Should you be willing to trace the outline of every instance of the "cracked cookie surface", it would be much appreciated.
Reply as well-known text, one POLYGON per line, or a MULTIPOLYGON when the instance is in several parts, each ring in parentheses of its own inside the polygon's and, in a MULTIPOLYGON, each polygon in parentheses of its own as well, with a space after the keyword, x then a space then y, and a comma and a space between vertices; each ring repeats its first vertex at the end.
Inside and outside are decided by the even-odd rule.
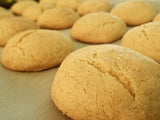
POLYGON ((160 120, 160 113, 159 115, 160 108, 160 67, 158 63, 151 59, 139 53, 127 48, 121 46, 111 45, 99 45, 95 46, 91 46, 80 49, 72 53, 64 60, 56 74, 54 81, 53 81, 51 93, 52 99, 57 107, 65 114, 75 120, 160 120))
POLYGON ((0 41, 0 46, 4 46, 8 41, 9 39, 18 33, 24 31, 33 29, 37 29, 40 27, 37 24, 30 20, 24 18, 16 17, 9 17, 11 18, 7 18, 0 20, 0 34, 1 32, 0 41))
POLYGON ((1 58, 2 64, 6 67, 12 70, 19 71, 40 71, 46 69, 47 69, 58 66, 62 61, 73 49, 73 44, 71 40, 67 37, 61 33, 57 31, 45 30, 31 30, 23 32, 22 32, 12 37, 5 47, 2 53, 1 58))
POLYGON ((72 38, 83 42, 92 43, 107 43, 112 42, 119 39, 125 32, 126 30, 126 26, 124 22, 119 18, 118 17, 108 13, 102 12, 98 12, 94 13, 91 13, 84 16, 77 20, 71 29, 71 34, 72 38))
POLYGON ((121 43, 121 45, 132 49, 137 51, 141 53, 150 57, 156 61, 160 63, 160 54, 159 56, 160 50, 160 46, 159 48, 160 42, 160 22, 151 22, 153 23, 148 23, 134 28, 128 31, 123 37, 121 43))

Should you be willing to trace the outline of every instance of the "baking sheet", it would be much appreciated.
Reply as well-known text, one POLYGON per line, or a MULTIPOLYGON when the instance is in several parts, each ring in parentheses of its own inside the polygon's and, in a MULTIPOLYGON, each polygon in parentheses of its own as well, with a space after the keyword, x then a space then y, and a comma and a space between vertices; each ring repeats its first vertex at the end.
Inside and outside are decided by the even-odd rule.
MULTIPOLYGON (((52 83, 58 67, 56 68, 51 69, 39 72, 16 72, 9 70, 5 68, 0 64, 0 120, 69 120, 71 119, 67 117, 62 114, 55 106, 51 99, 50 95, 50 91, 52 83)), ((146 0, 146 1, 151 3, 159 12, 160 10, 160 1, 158 0, 146 0)), ((73 40, 74 44, 75 50, 91 44, 87 44, 73 40)), ((68 30, 61 30, 63 33, 70 37, 70 29, 66 29, 68 30)), ((110 1, 113 5, 115 4, 125 0, 107 0, 110 1)), ((120 40, 116 41, 111 44, 120 44, 120 40)), ((0 55, 3 48, 4 47, 0 47, 0 55)))

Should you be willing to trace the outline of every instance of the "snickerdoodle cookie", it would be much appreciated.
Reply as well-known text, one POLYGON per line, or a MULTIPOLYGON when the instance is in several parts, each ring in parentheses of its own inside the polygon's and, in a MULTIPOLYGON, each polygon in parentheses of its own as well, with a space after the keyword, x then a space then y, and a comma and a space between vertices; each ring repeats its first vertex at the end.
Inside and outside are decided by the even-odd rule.
POLYGON ((121 45, 135 50, 154 59, 155 60, 160 63, 160 22, 150 22, 152 23, 148 23, 134 28, 128 31, 123 37, 121 43, 121 45))
POLYGON ((142 1, 126 1, 128 2, 124 2, 116 5, 111 11, 111 13, 119 17, 125 21, 126 23, 126 24, 134 26, 137 25, 139 25, 152 21, 153 19, 156 15, 157 14, 155 9, 149 4, 142 1))
POLYGON ((86 0, 58 0, 56 5, 57 7, 70 8, 74 10, 77 10, 80 4, 84 1, 86 0))
POLYGON ((12 4, 11 10, 14 14, 21 15, 22 15, 22 14, 26 9, 32 5, 34 5, 38 3, 34 1, 29 1, 25 0, 27 1, 20 1, 16 2, 13 6, 12 4))
POLYGON ((160 107, 160 65, 156 62, 150 58, 130 49, 121 46, 111 45, 98 45, 96 46, 91 46, 80 49, 70 54, 63 62, 57 72, 54 80, 52 86, 51 95, 52 99, 57 107, 65 114, 75 120, 160 120, 160 113, 159 115, 160 107))
POLYGON ((86 1, 81 4, 80 5, 78 8, 77 12, 81 15, 83 15, 94 12, 102 12, 102 11, 106 12, 110 11, 110 10, 112 7, 110 3, 105 0, 88 0, 86 1))
POLYGON ((24 18, 16 17, 8 17, 10 18, 5 18, 1 20, 0 21, 0 35, 1 33, 0 38, 0 46, 4 46, 10 38, 18 33, 26 30, 37 29, 40 27, 37 24, 30 20, 24 18))
POLYGON ((160 13, 152 20, 155 21, 160 21, 160 13))
POLYGON ((73 44, 71 40, 61 32, 50 30, 28 30, 30 31, 25 31, 18 34, 11 38, 7 44, 2 52, 1 59, 2 64, 7 68, 12 70, 19 71, 39 71, 50 68, 54 67, 60 64, 65 57, 73 50, 73 44))
POLYGON ((30 19, 34 21, 37 21, 39 17, 44 11, 55 7, 54 5, 48 4, 35 4, 37 5, 33 5, 29 7, 23 12, 22 16, 28 19, 30 19))
POLYGON ((82 17, 78 20, 76 21, 71 30, 71 34, 72 38, 83 42, 92 43, 107 43, 112 42, 119 39, 125 32, 126 30, 126 26, 123 20, 122 20, 118 17, 108 13, 104 12, 97 12, 95 13, 91 13, 86 15, 82 17))
POLYGON ((38 21, 38 25, 42 27, 43 28, 58 29, 65 29, 71 27, 79 17, 78 13, 77 13, 73 10, 69 8, 52 8, 54 9, 47 10, 39 17, 38 21))

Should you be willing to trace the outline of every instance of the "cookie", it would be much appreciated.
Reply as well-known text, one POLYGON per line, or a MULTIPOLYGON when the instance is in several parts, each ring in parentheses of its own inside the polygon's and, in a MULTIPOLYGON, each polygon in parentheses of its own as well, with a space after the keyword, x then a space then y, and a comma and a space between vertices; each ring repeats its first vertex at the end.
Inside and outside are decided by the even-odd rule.
POLYGON ((105 0, 88 0, 86 1, 81 4, 80 5, 78 8, 77 12, 81 15, 83 15, 94 12, 100 12, 104 11, 105 12, 109 12, 112 7, 110 3, 105 0))
POLYGON ((0 20, 6 18, 10 17, 14 17, 14 16, 11 12, 6 10, 6 11, 1 10, 3 11, 1 11, 0 9, 0 20))
POLYGON ((155 21, 160 21, 160 13, 152 20, 155 21))
POLYGON ((34 1, 20 1, 16 2, 16 3, 12 5, 11 10, 14 14, 21 15, 22 15, 23 12, 29 7, 38 3, 34 1))
POLYGON ((0 12, 3 11, 3 12, 8 10, 6 10, 6 9, 0 6, 0 12))
POLYGON ((70 8, 74 10, 77 10, 80 4, 84 1, 86 0, 58 0, 56 5, 57 7, 70 8))
POLYGON ((48 4, 35 4, 37 5, 33 5, 29 7, 23 12, 22 16, 25 18, 35 21, 37 21, 39 17, 44 11, 55 7, 54 5, 48 4))
POLYGON ((119 39, 125 32, 126 30, 126 26, 124 22, 119 18, 118 17, 108 13, 104 12, 97 12, 95 13, 91 13, 86 15, 82 17, 78 20, 76 22, 73 26, 71 30, 71 34, 72 38, 83 42, 92 43, 107 43, 112 42, 119 39))
POLYGON ((61 32, 50 30, 28 30, 30 31, 25 31, 18 34, 11 38, 7 44, 2 52, 1 59, 2 64, 7 68, 12 70, 19 71, 39 71, 51 68, 59 65, 66 56, 72 51, 73 51, 73 44, 71 40, 61 32))
POLYGON ((65 29, 71 27, 79 17, 78 13, 77 13, 73 10, 69 8, 52 8, 54 9, 47 10, 40 16, 37 23, 39 23, 37 24, 43 28, 58 29, 65 29))
POLYGON ((58 0, 40 0, 39 3, 42 4, 49 4, 56 5, 56 4, 58 0))
POLYGON ((9 17, 11 18, 7 18, 0 20, 0 34, 1 32, 0 39, 0 46, 4 46, 10 38, 18 33, 26 30, 37 29, 39 28, 37 24, 30 20, 24 18, 16 17, 9 17))
POLYGON ((112 45, 98 45, 86 47, 80 49, 68 55, 61 65, 56 74, 52 86, 51 95, 52 99, 57 107, 65 114, 70 117, 74 120, 160 120, 160 113, 159 115, 160 107, 160 65, 152 59, 130 49, 120 46, 112 45))
POLYGON ((121 45, 132 49, 137 51, 152 58, 158 62, 160 63, 160 46, 159 48, 160 44, 160 22, 150 22, 152 23, 148 23, 134 28, 128 31, 123 37, 121 43, 121 45))
POLYGON ((152 21, 154 17, 155 17, 157 13, 155 9, 156 8, 154 8, 150 5, 149 4, 142 1, 126 1, 128 2, 124 2, 116 5, 111 11, 111 13, 119 17, 125 21, 126 23, 127 24, 133 26, 139 25, 152 21))

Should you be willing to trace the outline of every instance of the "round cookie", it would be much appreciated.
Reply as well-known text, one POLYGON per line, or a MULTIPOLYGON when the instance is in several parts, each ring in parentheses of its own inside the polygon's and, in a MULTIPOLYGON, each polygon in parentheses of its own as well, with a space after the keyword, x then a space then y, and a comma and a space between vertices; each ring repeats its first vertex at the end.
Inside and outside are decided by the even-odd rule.
POLYGON ((54 9, 47 10, 40 16, 37 23, 39 23, 37 24, 43 28, 58 29, 65 29, 71 27, 79 17, 78 13, 77 13, 73 10, 69 8, 52 8, 54 9))
POLYGON ((19 1, 17 2, 16 3, 12 5, 11 10, 14 14, 21 15, 22 15, 22 14, 26 9, 32 5, 34 5, 38 3, 34 1, 19 1))
POLYGON ((0 39, 0 46, 4 46, 11 37, 18 33, 26 30, 37 29, 39 28, 37 24, 30 20, 24 18, 16 17, 9 17, 11 18, 7 18, 0 20, 0 34, 1 32, 0 39))
POLYGON ((97 12, 95 13, 91 13, 86 15, 82 17, 78 20, 76 22, 73 26, 71 30, 71 34, 72 38, 83 42, 92 43, 107 43, 112 42, 118 39, 124 34, 126 30, 126 26, 124 22, 119 18, 118 17, 108 13, 104 12, 97 12))
POLYGON ((160 13, 152 20, 155 21, 160 21, 160 13))
POLYGON ((123 37, 121 41, 121 45, 132 49, 137 51, 152 58, 158 62, 160 63, 160 54, 159 56, 160 52, 160 22, 150 22, 152 23, 148 23, 134 28, 128 31, 123 37))
POLYGON ((75 120, 160 120, 160 113, 159 115, 160 107, 160 65, 152 59, 130 49, 121 46, 111 45, 97 45, 83 48, 70 54, 63 62, 57 72, 54 80, 52 86, 51 95, 52 99, 57 107, 65 114, 75 120))
POLYGON ((34 21, 37 21, 39 17, 44 11, 55 7, 54 5, 48 4, 35 4, 37 5, 33 5, 29 7, 23 12, 22 16, 25 18, 30 19, 34 21))
POLYGON ((142 1, 126 1, 128 2, 124 2, 116 5, 111 11, 111 13, 119 17, 125 21, 126 23, 126 24, 134 26, 139 25, 152 21, 153 19, 156 15, 157 14, 155 9, 150 5, 142 1))
POLYGON ((44 4, 49 4, 56 5, 56 4, 58 0, 40 0, 39 3, 44 4))
POLYGON ((105 0, 88 0, 86 1, 81 4, 80 5, 78 8, 77 12, 81 15, 83 15, 94 12, 102 12, 102 11, 106 12, 110 11, 110 10, 112 7, 110 3, 105 0))
POLYGON ((77 10, 80 4, 84 1, 86 0, 58 0, 56 5, 57 7, 70 8, 74 10, 77 10))
POLYGON ((62 61, 69 53, 73 51, 73 44, 71 40, 66 36, 60 32, 51 30, 28 30, 30 31, 25 31, 18 34, 11 38, 7 44, 2 52, 1 59, 2 64, 7 68, 12 70, 19 71, 39 71, 51 68, 59 65, 62 61))

